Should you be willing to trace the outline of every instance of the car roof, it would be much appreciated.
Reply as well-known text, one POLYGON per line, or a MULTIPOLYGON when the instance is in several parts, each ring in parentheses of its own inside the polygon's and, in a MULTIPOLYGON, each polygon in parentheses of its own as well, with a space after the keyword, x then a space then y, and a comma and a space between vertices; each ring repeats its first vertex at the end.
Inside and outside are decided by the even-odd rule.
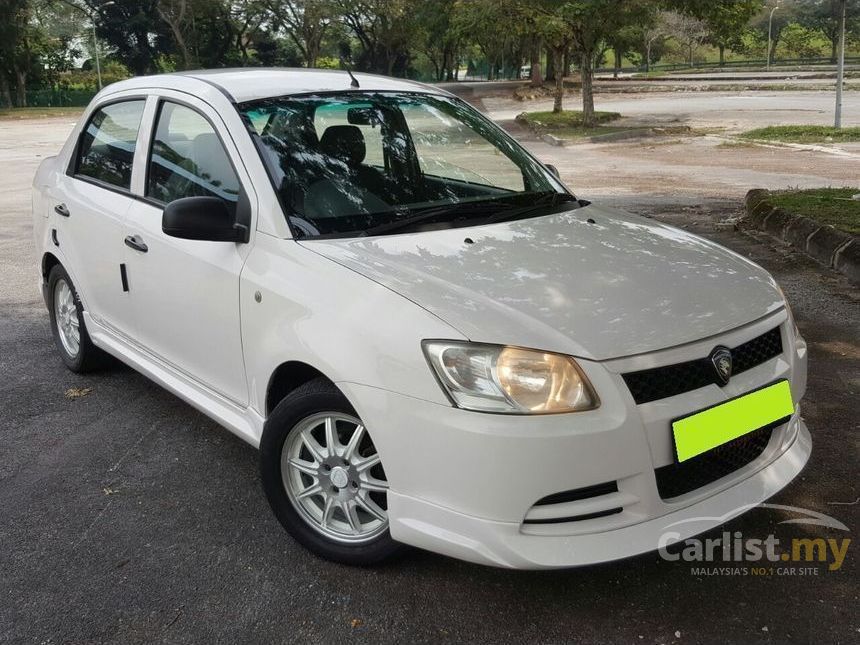
POLYGON ((319 92, 346 91, 375 91, 418 92, 448 95, 446 91, 431 85, 373 74, 354 72, 354 76, 360 86, 352 88, 352 79, 347 71, 340 70, 297 68, 235 68, 227 69, 198 70, 132 78, 110 85, 111 91, 120 91, 129 89, 156 88, 174 89, 182 81, 192 80, 215 87, 233 101, 239 103, 270 97, 319 92))

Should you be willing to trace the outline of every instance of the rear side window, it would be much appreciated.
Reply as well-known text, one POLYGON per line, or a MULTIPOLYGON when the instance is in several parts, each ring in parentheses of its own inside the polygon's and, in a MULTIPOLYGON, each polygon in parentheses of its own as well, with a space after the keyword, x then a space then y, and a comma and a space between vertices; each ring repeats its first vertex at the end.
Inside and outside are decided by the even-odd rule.
POLYGON ((146 196, 166 204, 182 197, 201 196, 218 197, 234 208, 238 198, 240 184, 223 144, 210 123, 201 114, 186 106, 164 101, 159 112, 149 165, 146 196))
POLYGON ((130 189, 133 160, 137 136, 145 103, 143 99, 110 104, 98 109, 87 124, 79 148, 79 154, 76 164, 76 175, 89 177, 110 185, 125 189, 130 189))

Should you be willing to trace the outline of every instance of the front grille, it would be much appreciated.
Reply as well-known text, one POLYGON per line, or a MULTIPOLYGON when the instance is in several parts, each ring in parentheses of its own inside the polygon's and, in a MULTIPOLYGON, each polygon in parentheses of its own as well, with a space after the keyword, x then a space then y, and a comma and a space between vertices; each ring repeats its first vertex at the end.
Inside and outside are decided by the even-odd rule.
POLYGON ((671 464, 655 470, 657 485, 661 498, 670 499, 695 490, 718 480, 753 462, 763 453, 769 442, 774 429, 787 421, 784 419, 747 434, 683 462, 671 464))
MULTIPOLYGON (((687 392, 712 384, 720 384, 710 359, 706 357, 687 362, 623 374, 622 376, 637 404, 642 404, 687 392)), ((777 327, 760 336, 731 349, 733 368, 732 373, 737 374, 761 364, 781 354, 782 348, 780 329, 777 327)))

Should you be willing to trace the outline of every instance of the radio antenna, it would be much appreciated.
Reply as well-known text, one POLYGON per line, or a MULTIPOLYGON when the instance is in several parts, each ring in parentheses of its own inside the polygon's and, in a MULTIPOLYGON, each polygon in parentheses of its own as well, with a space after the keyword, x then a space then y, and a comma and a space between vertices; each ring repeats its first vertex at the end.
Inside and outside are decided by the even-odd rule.
POLYGON ((351 69, 345 58, 341 57, 340 62, 347 72, 351 80, 350 86, 353 88, 361 88, 358 81, 353 74, 351 69))

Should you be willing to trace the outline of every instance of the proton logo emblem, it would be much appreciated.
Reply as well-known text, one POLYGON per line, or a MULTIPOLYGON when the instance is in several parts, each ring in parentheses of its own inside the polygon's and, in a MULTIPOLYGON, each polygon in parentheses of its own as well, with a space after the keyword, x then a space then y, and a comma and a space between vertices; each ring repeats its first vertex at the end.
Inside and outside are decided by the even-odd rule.
POLYGON ((709 358, 714 368, 717 380, 721 385, 726 385, 729 381, 732 374, 732 368, 733 368, 731 351, 725 347, 717 347, 711 353, 709 358))

